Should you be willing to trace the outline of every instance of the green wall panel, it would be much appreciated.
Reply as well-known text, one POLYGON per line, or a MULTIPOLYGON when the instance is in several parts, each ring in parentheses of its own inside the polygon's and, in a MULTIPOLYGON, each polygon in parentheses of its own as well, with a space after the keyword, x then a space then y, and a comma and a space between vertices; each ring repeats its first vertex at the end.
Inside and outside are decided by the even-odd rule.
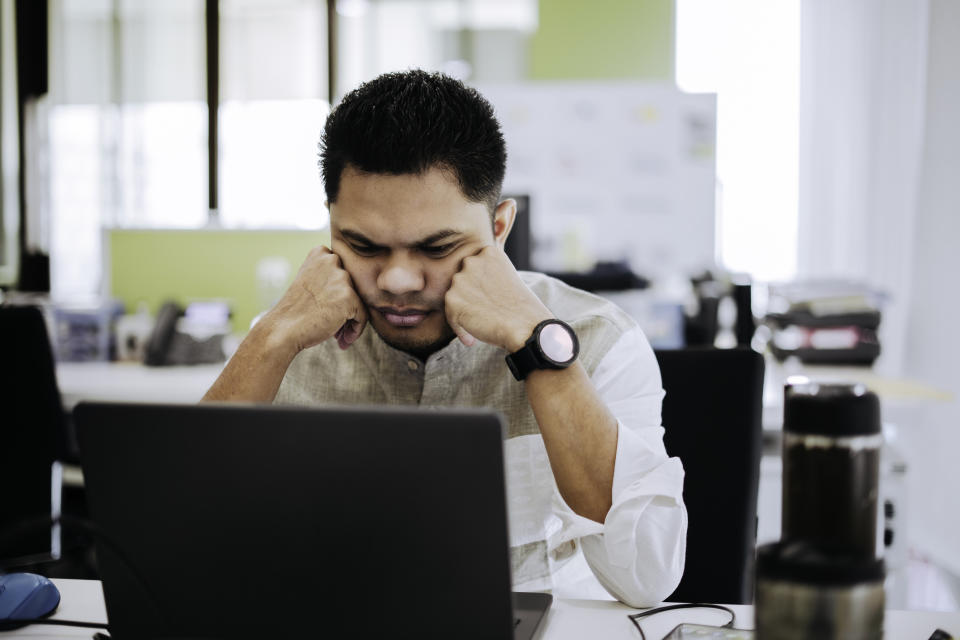
POLYGON ((146 302, 153 314, 164 301, 172 299, 182 304, 199 299, 223 299, 229 302, 234 313, 232 323, 234 332, 245 333, 254 317, 263 310, 263 293, 256 283, 257 264, 264 258, 283 258, 289 265, 288 285, 311 248, 320 244, 329 245, 329 231, 271 230, 246 231, 208 230, 110 230, 109 235, 111 294, 125 303, 128 312, 133 312, 140 301, 146 302))
POLYGON ((530 60, 530 78, 544 80, 573 79, 638 79, 674 82, 675 11, 674 0, 539 0, 539 26, 531 41, 530 60))

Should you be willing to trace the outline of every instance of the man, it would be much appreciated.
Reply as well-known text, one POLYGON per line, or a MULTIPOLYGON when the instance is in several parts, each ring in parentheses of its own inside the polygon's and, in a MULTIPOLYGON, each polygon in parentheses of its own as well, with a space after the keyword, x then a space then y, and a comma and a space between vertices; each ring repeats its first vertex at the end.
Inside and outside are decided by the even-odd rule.
POLYGON ((414 71, 383 75, 351 92, 329 115, 321 140, 321 163, 331 224, 331 246, 312 250, 283 298, 254 326, 204 400, 318 404, 383 403, 429 406, 480 406, 500 409, 510 424, 505 446, 514 584, 518 590, 549 589, 574 579, 580 550, 597 577, 613 596, 635 607, 654 604, 673 592, 683 570, 687 521, 682 499, 683 471, 678 459, 666 457, 660 424, 661 380, 651 348, 637 325, 613 304, 539 274, 517 272, 502 249, 517 213, 514 200, 499 201, 506 160, 505 144, 491 107, 477 92, 444 75, 414 71))

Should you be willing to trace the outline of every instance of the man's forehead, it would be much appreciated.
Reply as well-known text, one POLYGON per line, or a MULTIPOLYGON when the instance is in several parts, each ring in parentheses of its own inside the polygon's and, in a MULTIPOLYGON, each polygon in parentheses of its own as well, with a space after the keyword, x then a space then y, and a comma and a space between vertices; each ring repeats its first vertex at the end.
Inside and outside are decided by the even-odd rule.
POLYGON ((424 244, 439 234, 446 236, 474 234, 489 225, 489 213, 485 204, 468 201, 461 193, 459 185, 449 173, 438 169, 432 169, 422 174, 403 174, 399 175, 363 173, 351 168, 344 172, 340 192, 336 201, 329 204, 331 228, 334 233, 348 231, 376 244, 411 245, 424 244))

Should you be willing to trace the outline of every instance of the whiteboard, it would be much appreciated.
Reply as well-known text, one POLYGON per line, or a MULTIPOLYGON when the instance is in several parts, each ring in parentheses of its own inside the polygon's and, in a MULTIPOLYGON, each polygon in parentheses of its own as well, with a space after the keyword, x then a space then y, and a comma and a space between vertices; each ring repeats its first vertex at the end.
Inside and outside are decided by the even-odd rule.
POLYGON ((531 261, 535 269, 550 271, 589 269, 597 260, 628 260, 636 272, 648 277, 699 271, 715 264, 716 188, 716 98, 714 94, 688 94, 668 85, 631 83, 553 82, 509 85, 483 85, 476 88, 491 102, 501 123, 509 154, 503 193, 530 195, 531 261))

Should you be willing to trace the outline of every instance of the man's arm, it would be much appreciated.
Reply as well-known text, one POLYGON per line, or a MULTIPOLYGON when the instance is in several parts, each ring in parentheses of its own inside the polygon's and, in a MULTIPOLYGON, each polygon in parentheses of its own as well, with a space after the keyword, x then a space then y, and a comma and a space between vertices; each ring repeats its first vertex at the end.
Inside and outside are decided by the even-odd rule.
MULTIPOLYGON (((659 412, 662 393, 656 359, 638 328, 626 332, 597 367, 592 381, 577 362, 564 370, 541 370, 530 373, 525 381, 527 395, 537 421, 560 496, 554 510, 563 522, 563 529, 550 538, 553 546, 578 538, 594 574, 613 596, 632 606, 649 606, 673 592, 684 566, 687 519, 682 500, 683 469, 677 458, 668 458, 663 446, 659 412)), ((446 296, 448 322, 467 345, 478 339, 512 352, 522 347, 540 321, 553 316, 523 282, 501 250, 489 247, 465 259, 446 296)))
POLYGON ((613 596, 634 607, 647 607, 661 601, 675 589, 682 575, 685 559, 687 517, 682 497, 684 470, 678 458, 669 458, 664 446, 661 423, 662 383, 654 353, 640 329, 635 327, 625 332, 594 369, 591 380, 606 405, 618 419, 618 439, 613 488, 613 504, 602 526, 576 515, 557 498, 553 509, 565 525, 554 539, 554 545, 578 538, 585 557, 594 574, 613 596))
MULTIPOLYGON (((542 435, 554 476, 563 499, 577 514, 602 523, 611 507, 614 468, 617 446, 617 422, 598 394, 582 366, 576 363, 563 370, 537 370, 528 375, 525 382, 527 395, 542 435)), ((511 353, 523 347, 538 323, 553 316, 523 282, 502 250, 489 245, 473 256, 465 258, 446 295, 445 302, 448 321, 461 340, 470 345, 476 339, 502 348, 511 353)))
MULTIPOLYGON (((564 370, 538 370, 529 374, 525 381, 527 396, 538 424, 560 494, 575 513, 600 523, 604 522, 612 503, 612 492, 617 443, 617 422, 600 398, 580 363, 575 363, 564 370)), ((524 346, 522 341, 511 353, 524 346)))
POLYGON ((341 348, 346 348, 362 334, 367 320, 366 311, 338 257, 325 247, 319 246, 311 251, 290 287, 278 303, 252 329, 204 397, 202 401, 231 401, 268 403, 272 401, 293 358, 301 351, 335 336, 341 348))
POLYGON ((265 317, 252 328, 217 379, 204 396, 202 401, 231 401, 265 403, 272 402, 286 372, 296 353, 289 343, 280 336, 265 317))

